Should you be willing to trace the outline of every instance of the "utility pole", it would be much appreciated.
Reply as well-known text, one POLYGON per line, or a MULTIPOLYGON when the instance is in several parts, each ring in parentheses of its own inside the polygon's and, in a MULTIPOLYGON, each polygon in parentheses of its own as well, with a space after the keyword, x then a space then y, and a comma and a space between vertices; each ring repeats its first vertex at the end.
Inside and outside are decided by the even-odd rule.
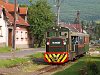
POLYGON ((56 0, 57 5, 56 3, 57 11, 57 26, 59 26, 59 24, 60 18, 59 20, 60 12, 60 0, 56 0))
POLYGON ((57 13, 57 26, 60 26, 60 7, 61 3, 65 0, 54 0, 56 1, 57 13))
POLYGON ((16 42, 15 44, 16 37, 15 39, 16 35, 16 31, 15 33, 16 29, 16 4, 17 6, 16 2, 17 4, 16 0, 14 0, 14 20, 13 33, 13 49, 16 50, 16 42))

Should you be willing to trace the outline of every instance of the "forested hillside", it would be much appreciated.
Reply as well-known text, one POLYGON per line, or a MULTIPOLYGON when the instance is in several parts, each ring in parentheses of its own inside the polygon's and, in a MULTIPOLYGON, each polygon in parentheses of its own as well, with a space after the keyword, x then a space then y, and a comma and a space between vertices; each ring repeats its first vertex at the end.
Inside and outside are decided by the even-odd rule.
MULTIPOLYGON (((82 20, 100 20, 100 0, 61 0, 63 1, 61 5, 61 9, 60 18, 61 20, 66 22, 70 22, 74 20, 76 16, 76 11, 79 10, 80 10, 81 21, 82 20)), ((48 0, 48 4, 49 2, 52 7, 54 12, 56 12, 55 9, 56 9, 55 6, 55 0, 48 0)), ((24 4, 29 4, 28 0, 16 0, 19 2, 17 3, 24 4)), ((12 2, 15 0, 10 0, 8 1, 12 2)), ((37 0, 32 0, 35 1, 37 0)))

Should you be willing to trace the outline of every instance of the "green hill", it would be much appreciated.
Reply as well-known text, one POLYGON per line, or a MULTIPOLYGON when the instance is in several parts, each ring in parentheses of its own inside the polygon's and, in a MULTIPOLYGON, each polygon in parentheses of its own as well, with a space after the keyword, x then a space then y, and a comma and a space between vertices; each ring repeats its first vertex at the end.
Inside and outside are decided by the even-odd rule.
MULTIPOLYGON (((80 10, 80 14, 81 20, 99 20, 100 18, 100 0, 61 0, 63 1, 61 5, 61 9, 60 18, 61 20, 66 22, 70 22, 74 20, 76 16, 76 11, 79 10, 80 10)), ((56 7, 54 6, 55 4, 55 2, 54 1, 56 0, 48 0, 48 4, 49 2, 52 7, 54 12, 57 12, 55 11, 56 7)), ((28 0, 17 0, 19 4, 29 4, 28 0)), ((10 0, 8 1, 12 2, 15 0, 10 0)), ((37 0, 32 0, 35 1, 37 0)))

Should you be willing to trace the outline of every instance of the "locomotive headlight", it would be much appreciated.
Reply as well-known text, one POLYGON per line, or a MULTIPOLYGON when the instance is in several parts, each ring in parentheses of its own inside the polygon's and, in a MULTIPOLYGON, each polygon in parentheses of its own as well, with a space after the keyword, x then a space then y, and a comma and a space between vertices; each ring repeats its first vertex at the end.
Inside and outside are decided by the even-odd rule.
POLYGON ((51 43, 47 42, 47 46, 48 45, 51 43))
POLYGON ((62 43, 65 45, 66 45, 66 42, 62 43))
POLYGON ((66 43, 67 42, 63 41, 63 44, 66 45, 66 43))

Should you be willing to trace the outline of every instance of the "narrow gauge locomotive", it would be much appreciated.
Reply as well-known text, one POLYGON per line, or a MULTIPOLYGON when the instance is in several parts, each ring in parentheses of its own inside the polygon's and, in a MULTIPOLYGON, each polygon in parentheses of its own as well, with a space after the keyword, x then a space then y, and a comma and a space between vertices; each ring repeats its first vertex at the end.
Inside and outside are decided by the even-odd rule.
POLYGON ((53 27, 49 29, 48 30, 46 33, 46 51, 44 55, 44 60, 49 63, 64 63, 68 61, 68 60, 72 60, 75 59, 81 55, 85 54, 89 49, 89 35, 84 33, 76 32, 68 28, 62 27, 55 26, 57 27, 53 27))

